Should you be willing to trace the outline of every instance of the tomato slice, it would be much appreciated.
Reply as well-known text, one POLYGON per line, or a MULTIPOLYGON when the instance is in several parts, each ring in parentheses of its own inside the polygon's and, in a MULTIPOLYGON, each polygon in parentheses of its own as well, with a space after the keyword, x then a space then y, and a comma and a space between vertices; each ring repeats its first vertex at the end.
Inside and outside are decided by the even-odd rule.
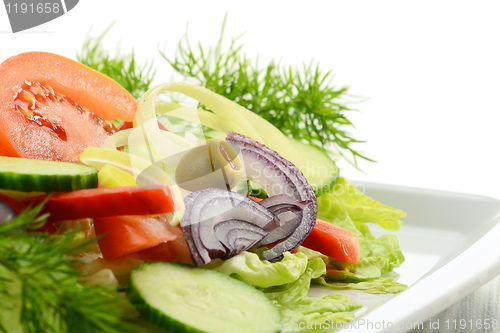
POLYGON ((176 262, 192 263, 192 259, 190 250, 188 245, 185 239, 182 229, 180 225, 176 227, 170 227, 169 231, 177 237, 173 240, 168 241, 158 245, 139 252, 140 255, 148 261, 176 262))
MULTIPOLYGON (((49 195, 49 199, 42 209, 42 213, 50 213, 48 220, 50 222, 57 222, 71 220, 122 215, 147 215, 169 213, 174 212, 174 200, 168 187, 162 186, 151 186, 147 187, 133 186, 126 186, 122 187, 99 188, 79 190, 70 192, 60 192, 49 195)), ((46 195, 27 199, 28 202, 39 203, 48 196, 46 195)))
POLYGON ((153 247, 165 242, 174 240, 177 236, 169 230, 174 229, 167 223, 148 216, 110 216, 108 217, 100 217, 94 219, 94 227, 96 236, 102 236, 98 240, 99 247, 103 255, 106 260, 113 260, 120 257, 146 249, 153 247))
POLYGON ((359 264, 360 255, 359 242, 356 236, 352 233, 323 220, 317 219, 315 226, 309 235, 301 245, 308 248, 321 253, 333 259, 359 264))
POLYGON ((80 63, 55 54, 40 52, 28 52, 11 57, 0 65, 0 155, 17 157, 78 162, 78 157, 86 147, 101 146, 105 139, 116 130, 110 121, 116 119, 132 121, 137 107, 137 101, 123 88, 110 78, 80 63))

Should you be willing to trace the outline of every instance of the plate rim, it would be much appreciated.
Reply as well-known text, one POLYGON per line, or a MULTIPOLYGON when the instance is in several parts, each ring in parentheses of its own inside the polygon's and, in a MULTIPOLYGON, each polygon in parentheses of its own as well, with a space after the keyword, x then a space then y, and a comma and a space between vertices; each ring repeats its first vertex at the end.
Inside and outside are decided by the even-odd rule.
POLYGON ((334 332, 343 332, 366 327, 362 332, 393 333, 405 332, 412 329, 408 324, 424 323, 433 317, 482 286, 500 274, 500 247, 496 246, 500 237, 500 199, 484 195, 408 186, 364 181, 352 180, 353 184, 384 191, 415 193, 457 198, 468 200, 480 199, 496 207, 496 214, 491 219, 492 227, 460 253, 432 273, 425 275, 404 291, 372 310, 354 319, 350 324, 334 332), (441 285, 446 280, 446 288, 442 288, 440 292, 429 295, 429 290, 435 290, 437 286, 441 285), (464 270, 464 263, 470 263, 471 258, 474 258, 474 269, 464 270), (460 278, 450 280, 450 276, 460 278), (485 251, 489 254, 484 256, 485 251))

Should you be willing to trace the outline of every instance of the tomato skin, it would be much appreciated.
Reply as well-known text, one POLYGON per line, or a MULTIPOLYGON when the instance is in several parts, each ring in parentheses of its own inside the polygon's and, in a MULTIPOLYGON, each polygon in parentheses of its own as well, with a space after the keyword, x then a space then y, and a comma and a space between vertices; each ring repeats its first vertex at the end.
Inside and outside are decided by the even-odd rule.
MULTIPOLYGON (((125 215, 147 215, 169 213, 174 211, 174 200, 168 187, 162 186, 151 186, 147 187, 133 186, 120 187, 99 188, 80 190, 69 192, 60 192, 49 195, 49 199, 42 209, 42 213, 50 213, 48 220, 49 223, 78 219, 125 215)), ((46 195, 36 197, 27 199, 28 203, 39 203, 48 196, 46 195)))
POLYGON ((94 227, 96 236, 101 236, 98 240, 99 247, 103 255, 106 260, 113 260, 123 256, 156 246, 162 243, 174 240, 177 236, 171 232, 168 224, 148 216, 109 216, 107 217, 99 217, 94 219, 94 227))
POLYGON ((315 251, 317 251, 333 259, 359 264, 360 255, 359 242, 356 236, 352 233, 323 220, 317 219, 315 226, 309 235, 301 245, 315 251))
POLYGON ((132 121, 137 107, 137 101, 124 89, 111 79, 92 69, 75 61, 55 54, 40 52, 30 52, 13 56, 0 64, 0 155, 7 156, 78 162, 78 157, 85 147, 100 146, 109 135, 112 129, 108 120, 118 119, 132 121))
POLYGON ((43 52, 27 52, 12 57, 4 61, 0 66, 0 73, 2 88, 10 88, 22 84, 25 80, 42 82, 50 85, 58 92, 71 98, 80 105, 90 110, 106 120, 120 119, 126 121, 133 121, 137 106, 137 100, 112 79, 78 62, 59 55, 43 52))

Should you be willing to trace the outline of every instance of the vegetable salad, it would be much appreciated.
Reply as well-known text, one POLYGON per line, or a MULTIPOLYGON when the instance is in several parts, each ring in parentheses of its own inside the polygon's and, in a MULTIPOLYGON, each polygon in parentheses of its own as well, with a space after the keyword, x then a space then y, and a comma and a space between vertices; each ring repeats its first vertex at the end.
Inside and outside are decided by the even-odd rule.
POLYGON ((336 289, 354 289, 377 294, 400 292, 407 287, 386 276, 405 261, 396 236, 391 233, 376 237, 370 230, 369 224, 376 224, 390 232, 398 231, 405 213, 368 197, 342 176, 333 161, 324 150, 290 138, 268 121, 240 105, 201 86, 184 83, 168 82, 148 90, 137 102, 112 80, 74 61, 53 54, 35 52, 12 57, 0 66, 2 90, 0 108, 0 157, 0 308, 0 332, 72 332, 77 322, 82 332, 166 331, 235 332, 245 328, 244 320, 225 320, 220 314, 255 322, 266 316, 253 332, 293 332, 292 322, 346 322, 355 319, 355 310, 361 307, 344 294, 334 292, 322 298, 307 296, 312 284, 336 289), (159 95, 173 92, 195 99, 203 109, 161 100, 159 95), (27 73, 23 64, 34 60, 39 65, 27 73), (85 120, 89 127, 74 125, 75 116, 85 120), (93 142, 85 139, 94 132, 100 133, 93 142), (116 92, 116 99, 110 98, 104 91, 116 92), (60 65, 53 72, 49 67, 55 61, 60 65), (89 87, 86 93, 79 92, 78 87, 89 87), (247 295, 244 300, 237 297, 239 293, 247 295), (200 287, 208 280, 211 287, 200 287), (71 188, 58 186, 70 182, 71 188))

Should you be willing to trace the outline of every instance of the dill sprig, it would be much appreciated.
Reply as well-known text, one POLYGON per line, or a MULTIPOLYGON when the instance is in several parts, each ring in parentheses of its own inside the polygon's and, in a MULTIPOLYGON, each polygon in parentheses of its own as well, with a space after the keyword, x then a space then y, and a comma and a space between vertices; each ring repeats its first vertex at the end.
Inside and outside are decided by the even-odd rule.
POLYGON ((39 332, 132 332, 136 326, 126 318, 118 294, 101 288, 80 286, 77 282, 76 275, 68 256, 79 253, 88 246, 88 242, 81 243, 77 240, 78 230, 71 230, 59 235, 52 235, 38 231, 26 232, 27 229, 37 229, 45 222, 45 216, 38 217, 42 205, 21 213, 16 219, 0 225, 0 332, 10 332, 20 325, 24 333, 39 332))
POLYGON ((138 100, 149 88, 154 78, 156 72, 153 68, 153 61, 147 62, 142 66, 138 65, 133 51, 129 54, 121 54, 117 52, 113 55, 103 48, 102 41, 113 25, 110 25, 100 36, 96 37, 87 36, 82 48, 81 52, 77 54, 77 60, 82 63, 112 78, 129 92, 138 100))
POLYGON ((237 103, 261 116, 273 124, 285 134, 293 138, 309 143, 326 151, 333 151, 342 156, 353 165, 357 166, 357 157, 372 161, 353 148, 355 144, 363 142, 354 138, 347 129, 354 126, 345 113, 355 110, 347 106, 348 94, 348 87, 335 88, 332 84, 333 75, 331 71, 324 72, 313 62, 306 64, 300 70, 271 61, 267 66, 260 67, 258 61, 252 62, 243 51, 243 44, 239 42, 240 37, 232 38, 227 51, 222 50, 223 39, 226 19, 224 19, 219 39, 215 47, 205 48, 198 41, 197 48, 192 48, 187 35, 180 41, 174 58, 170 59, 164 52, 160 52, 164 59, 168 61, 175 71, 203 86, 237 103))

